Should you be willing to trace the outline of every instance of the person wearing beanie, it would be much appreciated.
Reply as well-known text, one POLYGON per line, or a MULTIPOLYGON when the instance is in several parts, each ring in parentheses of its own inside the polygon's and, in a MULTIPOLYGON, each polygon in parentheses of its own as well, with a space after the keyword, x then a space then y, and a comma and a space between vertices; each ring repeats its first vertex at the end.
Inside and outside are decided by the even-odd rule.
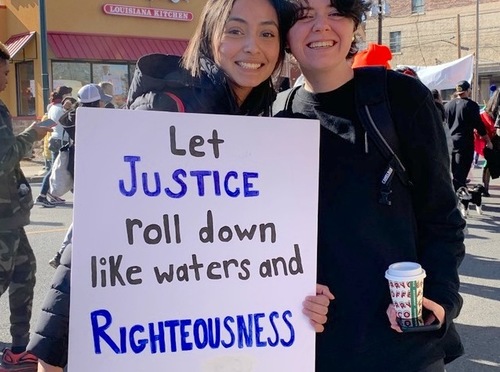
MULTIPOLYGON (((10 112, 4 103, 0 99, 0 297, 9 289, 10 324, 10 331, 12 338, 12 347, 3 349, 0 370, 25 370, 36 367, 38 361, 35 355, 25 350, 28 343, 35 283, 36 259, 25 232, 24 227, 30 223, 30 211, 33 205, 31 188, 20 167, 20 161, 27 153, 31 152, 34 142, 42 139, 51 129, 47 127, 41 127, 35 122, 20 134, 14 135, 10 112)), ((10 67, 9 62, 10 56, 6 47, 0 42, 0 93, 6 89, 10 67)))
POLYGON ((353 59, 352 68, 362 67, 367 66, 383 66, 389 69, 391 68, 389 61, 392 60, 392 53, 389 47, 385 45, 377 44, 373 43, 369 43, 367 49, 360 51, 355 55, 353 59))

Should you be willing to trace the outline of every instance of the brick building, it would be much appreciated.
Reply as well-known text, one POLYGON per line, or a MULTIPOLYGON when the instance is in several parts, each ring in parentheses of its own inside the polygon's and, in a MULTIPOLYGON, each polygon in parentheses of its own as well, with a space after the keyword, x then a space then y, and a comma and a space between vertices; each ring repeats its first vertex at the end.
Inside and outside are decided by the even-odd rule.
MULTIPOLYGON (((469 54, 474 54, 476 50, 476 6, 479 1, 479 22, 478 33, 479 37, 478 62, 479 88, 477 102, 485 102, 489 97, 489 88, 491 84, 495 84, 500 88, 500 0, 383 0, 382 3, 387 2, 390 8, 389 14, 383 17, 382 26, 382 43, 390 46, 393 53, 392 66, 405 65, 431 66, 449 62, 469 54)), ((371 42, 377 42, 378 36, 378 17, 374 11, 373 17, 368 18, 366 25, 366 41, 371 42)), ((379 0, 372 0, 377 5, 379 0)))

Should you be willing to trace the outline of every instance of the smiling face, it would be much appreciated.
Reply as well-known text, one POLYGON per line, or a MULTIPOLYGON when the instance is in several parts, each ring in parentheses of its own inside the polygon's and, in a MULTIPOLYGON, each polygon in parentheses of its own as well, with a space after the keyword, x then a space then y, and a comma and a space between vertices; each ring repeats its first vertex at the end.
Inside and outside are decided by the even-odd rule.
POLYGON ((275 10, 268 0, 236 0, 227 20, 220 40, 215 40, 213 48, 215 62, 228 75, 230 85, 240 105, 252 90, 252 89, 268 79, 274 71, 279 59, 279 52, 280 48, 279 37, 278 18, 275 10))
POLYGON ((8 79, 8 75, 10 71, 10 67, 8 61, 1 59, 0 60, 0 92, 4 91, 6 88, 8 79))
POLYGON ((354 21, 350 18, 342 15, 331 5, 330 0, 309 0, 303 3, 297 21, 289 31, 287 39, 290 50, 298 62, 307 80, 314 80, 314 77, 326 73, 330 75, 335 74, 340 78, 344 75, 349 73, 350 69, 346 61, 354 37, 355 25, 354 21))

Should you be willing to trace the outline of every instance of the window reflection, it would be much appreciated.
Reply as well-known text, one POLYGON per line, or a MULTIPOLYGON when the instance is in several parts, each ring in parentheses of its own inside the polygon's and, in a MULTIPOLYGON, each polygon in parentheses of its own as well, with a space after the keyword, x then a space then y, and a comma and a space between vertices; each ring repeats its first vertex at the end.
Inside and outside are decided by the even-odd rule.
POLYGON ((16 86, 17 94, 18 109, 17 111, 19 116, 34 116, 36 113, 35 89, 34 72, 34 65, 33 61, 25 61, 27 62, 16 63, 17 88, 16 86))
POLYGON ((52 62, 53 89, 62 85, 73 87, 73 96, 76 97, 78 90, 84 85, 90 83, 109 83, 112 85, 104 84, 111 90, 109 94, 113 95, 113 103, 115 107, 120 108, 126 104, 126 100, 129 87, 130 76, 128 63, 119 64, 111 63, 72 62, 52 62))

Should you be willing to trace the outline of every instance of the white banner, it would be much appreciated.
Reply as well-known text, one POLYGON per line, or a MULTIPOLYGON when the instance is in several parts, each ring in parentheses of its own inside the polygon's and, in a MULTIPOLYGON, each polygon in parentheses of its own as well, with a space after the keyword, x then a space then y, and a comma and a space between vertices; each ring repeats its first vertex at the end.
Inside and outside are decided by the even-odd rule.
MULTIPOLYGON (((422 83, 430 89, 436 89, 440 90, 451 89, 455 89, 457 82, 464 80, 471 82, 473 77, 474 55, 471 54, 462 58, 446 63, 434 66, 423 67, 421 66, 408 66, 415 70, 422 83)), ((399 65, 398 65, 398 67, 404 67, 399 65)))
POLYGON ((314 120, 303 120, 83 108, 77 112, 75 195, 71 301, 69 371, 88 371, 247 371, 266 372, 278 370, 293 372, 314 371, 315 332, 301 311, 304 298, 315 292, 317 230, 319 123, 314 120))

